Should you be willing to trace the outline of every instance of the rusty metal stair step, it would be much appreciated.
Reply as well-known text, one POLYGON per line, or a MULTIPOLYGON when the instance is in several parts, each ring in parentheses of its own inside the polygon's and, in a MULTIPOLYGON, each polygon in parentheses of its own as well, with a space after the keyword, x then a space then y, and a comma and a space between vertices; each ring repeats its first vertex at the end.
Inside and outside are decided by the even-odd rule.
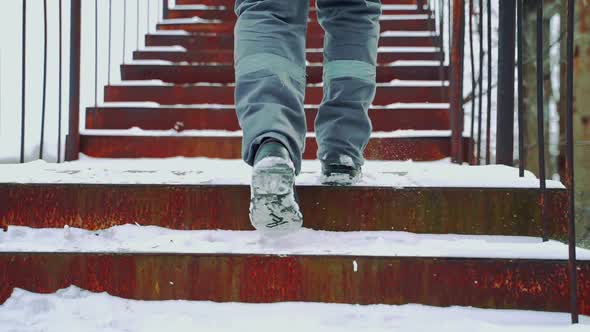
MULTIPOLYGON (((174 62, 203 63, 234 63, 233 50, 215 50, 193 51, 163 51, 157 50, 151 51, 148 49, 133 52, 133 58, 137 60, 162 60, 174 62)), ((379 52, 377 60, 378 64, 387 64, 401 60, 434 60, 439 61, 443 55, 437 48, 411 48, 397 49, 393 48, 390 50, 383 50, 379 52)), ((307 62, 316 63, 323 63, 323 52, 319 49, 309 49, 306 53, 307 62)))
MULTIPOLYGON (((239 133, 234 134, 230 133, 215 135, 204 133, 197 136, 181 135, 167 135, 163 136, 149 135, 118 135, 96 131, 91 134, 82 134, 80 140, 80 151, 89 156, 100 158, 163 158, 179 156, 190 157, 202 157, 228 159, 240 159, 242 155, 241 149, 242 139, 239 133)), ((432 136, 421 137, 399 137, 377 136, 370 139, 365 151, 365 157, 370 160, 403 160, 426 161, 439 160, 450 156, 450 136, 432 136)), ((303 155, 304 159, 316 159, 317 149, 317 143, 314 137, 308 137, 306 141, 306 148, 303 155)), ((471 160, 468 155, 470 140, 464 137, 463 142, 464 160, 471 160)))
MULTIPOLYGON (((183 35, 159 33, 157 34, 146 34, 145 41, 146 46, 166 46, 179 45, 184 47, 189 50, 213 50, 217 49, 228 50, 233 50, 234 44, 234 35, 228 33, 210 34, 204 33, 183 35)), ((410 36, 396 35, 386 35, 380 37, 379 42, 379 46, 384 47, 436 47, 440 46, 440 37, 427 34, 410 36)), ((308 35, 306 40, 308 48, 323 48, 323 36, 308 35)))
MULTIPOLYGON (((167 20, 157 24, 157 30, 163 31, 172 30, 180 30, 190 32, 225 33, 232 33, 234 30, 235 22, 230 21, 218 22, 204 22, 198 21, 190 22, 190 19, 178 19, 174 20, 167 20)), ((395 16, 380 20, 380 31, 434 31, 436 27, 435 20, 424 15, 424 18, 400 19, 395 19, 395 16)), ((323 30, 317 21, 311 21, 308 25, 307 30, 308 34, 314 35, 323 34, 323 30)))
MULTIPOLYGON (((236 16, 233 7, 229 8, 212 7, 206 8, 198 8, 179 5, 181 6, 176 6, 169 9, 166 18, 175 19, 197 17, 203 19, 235 20, 236 16)), ((433 13, 427 10, 419 11, 416 7, 412 8, 386 8, 382 10, 382 15, 390 15, 423 14, 431 15, 433 13)), ((316 11, 315 7, 310 7, 309 18, 316 18, 316 11)))
MULTIPOLYGON (((220 104, 225 105, 234 104, 234 87, 226 85, 111 85, 105 87, 105 102, 141 102, 150 101, 165 105, 188 104, 220 104)), ((400 86, 389 84, 378 84, 377 90, 373 105, 388 105, 396 103, 448 103, 449 86, 400 86)), ((305 104, 314 105, 320 105, 323 95, 323 88, 319 86, 308 86, 306 90, 305 104)))
MULTIPOLYGON (((224 6, 228 8, 233 8, 234 4, 235 4, 235 0, 176 0, 175 5, 195 5, 218 6, 224 6)), ((421 0, 381 0, 382 5, 415 5, 421 0)), ((310 0, 310 6, 315 7, 315 0, 310 0)))
MULTIPOLYGON (((80 183, 0 183, 0 226, 23 226, 35 228, 62 228, 66 226, 94 230, 120 225, 135 224, 183 230, 252 230, 248 215, 250 192, 249 185, 199 184, 153 184, 85 183, 80 183)), ((310 185, 299 185, 297 189, 300 199, 300 204, 307 228, 326 231, 404 231, 412 233, 527 236, 540 237, 542 233, 542 223, 538 206, 539 192, 534 188, 459 188, 368 186, 341 187, 310 185)), ((567 203, 567 192, 562 189, 547 189, 548 236, 555 239, 567 239, 567 216, 562 212, 567 203)), ((199 163, 195 162, 193 172, 200 172, 199 163)), ((226 172, 232 173, 231 165, 226 167, 226 172)), ((69 176, 76 176, 76 171, 69 171, 69 176)))
MULTIPOLYGON (((229 64, 223 65, 212 64, 192 65, 177 65, 139 64, 125 64, 121 66, 121 76, 123 80, 160 80, 164 82, 181 84, 205 82, 210 83, 235 83, 234 66, 229 64)), ((417 65, 410 65, 394 66, 390 65, 377 67, 377 83, 385 83, 394 80, 427 80, 431 81, 440 80, 447 80, 449 71, 447 66, 431 65, 433 64, 417 65)), ((322 83, 323 66, 319 64, 307 66, 307 83, 322 83)))
MULTIPOLYGON (((223 108, 197 107, 119 107, 115 106, 109 107, 87 108, 86 115, 86 129, 129 129, 135 127, 148 130, 166 130, 171 129, 180 124, 186 130, 240 130, 235 111, 232 105, 223 108)), ((450 116, 448 108, 441 107, 437 108, 400 108, 396 109, 378 108, 369 109, 369 114, 373 124, 373 131, 416 130, 450 130, 450 116)), ((317 108, 306 108, 307 129, 314 131, 314 121, 317 114, 317 108)))
MULTIPOLYGON (((276 302, 313 302, 371 304, 402 304, 415 303, 437 306, 469 306, 486 308, 555 311, 565 312, 569 310, 567 261, 561 260, 400 257, 304 256, 156 253, 56 253, 7 252, 0 254, 0 303, 5 302, 15 287, 35 292, 48 293, 73 285, 95 292, 105 292, 118 297, 142 300, 196 300, 222 302, 269 303, 276 302)), ((578 267, 578 307, 581 314, 590 314, 590 261, 580 261, 578 267)))

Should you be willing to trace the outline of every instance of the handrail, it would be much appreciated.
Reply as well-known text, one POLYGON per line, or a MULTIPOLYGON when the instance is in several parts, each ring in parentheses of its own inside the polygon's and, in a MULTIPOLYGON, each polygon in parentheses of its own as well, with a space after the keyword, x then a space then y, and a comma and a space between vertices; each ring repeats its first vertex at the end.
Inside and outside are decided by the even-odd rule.
MULTIPOLYGON (((496 163, 514 166, 514 152, 515 85, 518 90, 517 116, 519 130, 518 137, 519 147, 518 151, 519 175, 523 178, 525 174, 524 153, 523 34, 523 25, 524 19, 523 0, 498 0, 499 8, 499 25, 497 93, 496 163), (518 82, 516 86, 514 73, 515 65, 518 71, 518 82), (518 55, 515 60, 515 41, 518 46, 518 55)), ((568 190, 569 199, 568 214, 568 240, 569 250, 568 269, 571 321, 578 324, 576 255, 574 177, 573 128, 573 78, 574 22, 575 0, 567 0, 567 27, 566 104, 567 110, 566 125, 566 171, 564 182, 568 190)), ((462 139, 464 114, 462 109, 464 102, 462 84, 464 80, 463 74, 465 17, 465 0, 449 0, 447 4, 452 7, 452 16, 449 23, 452 28, 452 41, 449 49, 451 71, 450 84, 451 88, 450 103, 452 133, 451 142, 452 162, 463 163, 462 139)), ((548 238, 547 230, 549 221, 546 212, 546 183, 544 143, 543 52, 543 1, 535 1, 537 12, 536 38, 537 42, 536 55, 537 68, 536 72, 537 82, 537 133, 539 144, 539 207, 543 229, 542 236, 545 242, 548 238)), ((491 109, 490 105, 491 89, 491 61, 488 61, 488 107, 486 145, 486 164, 491 163, 490 152, 490 121, 491 109)), ((491 8, 492 0, 487 0, 488 36, 491 33, 491 8)), ((478 149, 481 143, 481 115, 478 119, 478 149)), ((488 37, 488 59, 491 59, 492 46, 488 37)), ((483 6, 480 0, 480 20, 483 19, 483 6)), ((471 7, 476 0, 468 0, 471 7)), ((475 115, 473 110, 470 115, 472 120, 475 115)), ((474 156, 469 153, 470 161, 474 156)))

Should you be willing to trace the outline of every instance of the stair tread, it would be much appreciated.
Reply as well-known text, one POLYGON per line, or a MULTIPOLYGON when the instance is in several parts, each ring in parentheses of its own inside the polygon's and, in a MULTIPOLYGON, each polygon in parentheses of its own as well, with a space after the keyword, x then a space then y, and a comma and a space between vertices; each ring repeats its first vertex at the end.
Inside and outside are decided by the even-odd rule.
MULTIPOLYGON (((195 52, 194 50, 190 51, 166 51, 162 52, 154 51, 134 51, 133 56, 134 60, 145 59, 152 59, 179 62, 206 63, 210 62, 223 63, 232 63, 234 54, 232 50, 223 49, 219 50, 212 49, 195 52)), ((407 47, 397 47, 393 46, 387 48, 400 48, 398 49, 391 49, 380 51, 377 56, 377 63, 389 63, 401 60, 437 60, 444 56, 438 49, 430 47, 423 47, 417 46, 418 49, 412 50, 407 47)), ((323 62, 323 53, 322 49, 308 49, 306 52, 306 61, 319 63, 323 62)))
MULTIPOLYGON (((244 133, 240 130, 231 131, 229 130, 213 130, 209 129, 201 130, 190 130, 176 131, 172 129, 168 130, 144 130, 135 128, 129 129, 86 129, 79 131, 82 136, 139 136, 168 137, 172 136, 179 137, 242 137, 244 133)), ((409 130, 402 130, 375 132, 371 132, 371 138, 451 138, 451 130, 409 130)), ((315 133, 308 131, 305 137, 315 137, 315 133)))
MULTIPOLYGON (((228 7, 221 5, 216 5, 194 4, 177 4, 173 6, 168 10, 208 10, 206 9, 213 10, 226 10, 233 11, 233 7, 228 7)), ((382 4, 381 6, 382 10, 398 10, 417 11, 417 5, 407 4, 382 4)), ((315 6, 310 6, 310 10, 315 11, 315 6)))
MULTIPOLYGON (((199 33, 197 32, 185 35, 179 35, 175 33, 167 34, 165 30, 154 33, 150 33, 145 36, 145 41, 147 46, 158 45, 162 46, 169 45, 181 45, 190 49, 233 49, 234 39, 234 34, 229 32, 212 34, 213 33, 199 33)), ((378 45, 382 47, 393 46, 405 47, 420 46, 434 47, 441 44, 441 36, 430 31, 416 31, 390 30, 380 34, 378 45)), ((306 40, 306 47, 311 48, 323 47, 324 35, 319 35, 308 32, 306 40)))
MULTIPOLYGON (((224 83, 233 83, 235 80, 233 64, 210 64, 168 63, 147 64, 137 63, 129 63, 121 66, 122 82, 129 80, 160 80, 164 82, 179 84, 193 84, 199 82, 224 83)), ((435 81, 440 85, 441 79, 446 81, 448 77, 449 67, 440 65, 438 61, 421 61, 417 62, 401 62, 385 65, 378 65, 376 71, 376 81, 381 84, 397 80, 414 82, 429 81, 435 81)), ((307 83, 318 83, 322 82, 323 65, 316 63, 306 65, 307 83)))
MULTIPOLYGON (((182 231, 150 226, 141 226, 129 224, 95 231, 72 228, 54 228, 38 229, 16 226, 9 226, 8 231, 2 234, 3 241, 0 245, 0 252, 31 252, 122 253, 126 254, 142 253, 224 254, 319 256, 339 256, 362 257, 370 256, 391 257, 489 258, 508 259, 568 259, 568 245, 558 241, 542 242, 541 238, 473 235, 416 234, 401 232, 328 232, 303 229, 282 239, 262 239, 257 231, 226 231, 220 230, 182 231)), ((582 261, 590 261, 590 249, 577 248, 577 258, 582 261)))
MULTIPOLYGON (((223 20, 215 19, 204 19, 197 17, 189 17, 187 18, 165 19, 157 24, 157 30, 183 30, 191 32, 223 32, 227 33, 233 31, 236 22, 236 18, 223 20)), ((436 30, 436 23, 433 17, 423 14, 399 14, 395 15, 384 15, 379 22, 381 31, 397 31, 401 30, 416 31, 432 31, 436 30)), ((324 31, 317 20, 311 19, 307 26, 307 34, 323 35, 324 31)))
MULTIPOLYGON (((143 108, 158 109, 208 109, 231 110, 235 109, 234 105, 222 104, 189 104, 167 105, 163 105, 153 102, 107 102, 101 103, 96 107, 100 108, 133 109, 143 108)), ((371 105, 370 109, 388 110, 392 111, 414 109, 432 110, 449 109, 449 103, 397 103, 390 105, 371 105)), ((317 109, 319 105, 305 105, 305 110, 317 109)))
MULTIPOLYGON (((205 19, 197 17, 191 17, 187 18, 167 18, 157 23, 163 25, 184 23, 205 24, 211 23, 222 24, 226 24, 230 22, 228 20, 212 19, 205 19)), ((427 14, 415 13, 408 13, 406 14, 390 14, 380 15, 380 21, 393 21, 400 20, 404 21, 411 20, 427 20, 433 18, 427 14)), ((307 22, 310 23, 316 23, 316 25, 318 20, 312 19, 307 22)))
MULTIPOLYGON (((120 83, 116 83, 105 87, 105 100, 109 102, 150 101, 168 105, 175 104, 201 104, 205 103, 222 104, 233 104, 235 96, 234 89, 235 84, 207 83, 194 83, 183 85, 167 84, 160 81, 127 81, 120 83)), ((450 90, 447 81, 443 87, 439 81, 401 81, 395 80, 388 83, 377 83, 373 105, 388 105, 396 103, 441 103, 447 101, 450 90)), ((323 97, 323 84, 307 84, 305 94, 305 104, 320 104, 323 97)))
MULTIPOLYGON (((223 87, 234 87, 236 83, 217 83, 201 82, 182 84, 169 83, 156 79, 151 79, 149 80, 127 80, 119 82, 112 82, 108 87, 125 87, 129 86, 138 87, 170 87, 185 88, 206 86, 223 87)), ((444 81, 424 80, 403 80, 395 79, 388 82, 376 83, 377 87, 417 87, 419 88, 424 87, 445 88, 449 87, 449 81, 444 81)), ((315 87, 322 86, 322 83, 308 83, 306 87, 315 87)))
MULTIPOLYGON (((142 159, 94 159, 82 155, 82 160, 57 165, 35 162, 22 165, 0 165, 0 226, 62 227, 66 225, 88 229, 102 229, 117 225, 136 223, 179 229, 199 229, 252 230, 248 217, 250 168, 240 160, 228 160, 196 158, 142 159)), ((431 163, 367 161, 364 167, 365 175, 362 182, 352 187, 320 186, 318 161, 304 161, 301 174, 297 180, 301 207, 306 219, 305 226, 315 229, 330 231, 409 231, 417 233, 540 236, 541 228, 538 205, 538 182, 530 172, 523 179, 519 178, 517 169, 500 166, 475 167, 455 165, 446 160, 431 163)), ((567 192, 559 182, 549 181, 547 216, 551 222, 547 231, 551 238, 562 239, 567 233, 567 218, 562 212, 567 200, 567 192)), ((117 139, 117 145, 130 139, 117 139)))
MULTIPOLYGON (((234 105, 177 105, 170 107, 147 104, 142 106, 136 105, 100 105, 96 107, 87 107, 86 112, 86 129, 124 129, 137 128, 153 130, 167 130, 180 126, 185 130, 212 130, 241 130, 236 115, 234 105)), ((396 105, 389 108, 383 107, 370 107, 369 114, 375 132, 412 129, 417 130, 450 130, 450 112, 447 104, 433 105, 408 105, 404 106, 396 105)), ((305 109, 305 115, 308 131, 314 131, 318 109, 318 105, 307 105, 305 109)))
MULTIPOLYGON (((440 52, 440 48, 436 47, 428 46, 381 46, 377 49, 379 53, 389 53, 393 52, 402 53, 410 53, 414 52, 427 53, 436 53, 440 52)), ((221 52, 228 53, 233 53, 233 50, 202 50, 198 51, 192 51, 192 53, 215 53, 221 52)), ((167 49, 168 47, 170 51, 186 51, 187 53, 191 53, 190 51, 181 46, 161 47, 167 49)), ((159 46, 148 46, 138 51, 151 51, 153 47, 153 51, 158 51, 159 46)), ((323 52, 323 48, 306 48, 306 52, 323 52)))
MULTIPOLYGON (((94 158, 83 155, 81 160, 57 165, 40 162, 33 162, 20 165, 0 165, 0 183, 16 183, 29 184, 33 183, 78 184, 88 183, 103 184, 124 184, 225 185, 249 185, 251 169, 242 160, 177 157, 173 158, 119 159, 94 158)), ((495 188, 522 188, 537 189, 539 184, 538 179, 528 171, 523 179, 518 176, 518 169, 500 165, 478 166, 456 165, 446 159, 441 161, 427 162, 380 161, 367 160, 363 168, 365 176, 360 183, 346 190, 353 190, 358 187, 387 187, 401 190, 413 188, 445 190, 451 188, 476 188, 481 190, 495 188)), ((319 186, 319 175, 320 163, 316 160, 303 160, 302 171, 296 183, 303 186, 319 186)), ((546 188, 564 190, 563 185, 558 181, 548 180, 546 188)))

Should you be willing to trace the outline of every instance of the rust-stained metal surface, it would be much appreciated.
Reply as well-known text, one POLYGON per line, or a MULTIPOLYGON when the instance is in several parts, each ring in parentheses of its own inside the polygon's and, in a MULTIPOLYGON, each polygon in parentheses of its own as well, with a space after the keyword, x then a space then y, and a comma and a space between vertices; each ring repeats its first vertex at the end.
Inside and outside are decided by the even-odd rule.
POLYGON ((452 21, 451 25, 453 37, 451 41, 450 62, 451 67, 450 82, 450 95, 451 127, 452 132, 451 155, 453 162, 461 163, 466 160, 463 158, 464 153, 461 139, 464 127, 463 100, 463 77, 464 43, 465 19, 465 10, 464 1, 460 0, 453 0, 452 21))
MULTIPOLYGON (((160 86, 152 85, 117 85, 105 87, 105 102, 115 102, 150 101, 165 105, 188 104, 218 104, 225 105, 234 104, 234 86, 191 85, 187 86, 177 85, 164 85, 160 86)), ((372 104, 382 106, 397 103, 443 103, 448 102, 449 87, 433 86, 416 86, 412 87, 381 84, 377 88, 376 96, 372 104)), ((319 105, 323 97, 323 88, 319 86, 307 86, 304 104, 319 105)))
MULTIPOLYGON (((81 135, 81 151, 89 156, 100 158, 163 158, 179 156, 190 157, 202 157, 228 159, 241 159, 242 138, 238 136, 121 136, 99 135, 81 135)), ((431 161, 442 159, 450 155, 450 139, 446 137, 375 137, 370 140, 365 151, 365 158, 371 160, 400 160, 431 161)), ((309 136, 306 141, 306 148, 303 154, 303 159, 316 159, 317 145, 315 138, 309 136)), ((471 142, 468 138, 464 138, 465 148, 471 142)))
MULTIPOLYGON (((534 189, 418 188, 358 187, 298 186, 298 191, 306 228, 331 231, 405 231, 417 233, 495 235, 541 236, 540 212, 537 207, 538 191, 534 189)), ((185 230, 208 229, 251 230, 247 212, 249 208, 249 187, 245 185, 179 185, 53 184, 0 184, 0 225, 27 226, 37 228, 62 228, 66 225, 93 230, 136 222, 142 225, 152 225, 185 230)), ((551 238, 564 239, 567 234, 567 194, 565 190, 549 190, 547 211, 550 222, 548 231, 551 238)))
MULTIPOLYGON (((226 109, 188 108, 168 108, 164 107, 150 108, 105 107, 93 108, 88 108, 86 112, 86 129, 128 129, 134 127, 152 130, 167 130, 173 128, 178 123, 182 123, 185 130, 198 129, 240 130, 234 107, 229 105, 226 109)), ((389 131, 409 129, 420 130, 448 130, 450 126, 449 109, 391 109, 376 108, 368 110, 372 122, 374 131, 389 131)), ((308 131, 313 131, 315 118, 317 114, 317 109, 309 108, 305 110, 308 131)))
MULTIPOLYGON (((218 6, 224 6, 232 9, 236 0, 176 0, 176 4, 185 5, 194 5, 199 4, 197 5, 218 6)), ((381 0, 381 4, 416 4, 418 0, 381 0)), ((310 6, 315 7, 315 0, 310 0, 310 6)))
MULTIPOLYGON (((234 32, 235 20, 216 23, 164 23, 157 24, 157 30, 161 31, 172 30, 181 30, 189 32, 204 33, 229 33, 234 32)), ((431 30, 430 28, 435 26, 435 22, 433 18, 419 18, 417 19, 388 19, 380 20, 380 27, 381 31, 426 31, 431 30)), ((308 34, 317 35, 322 34, 323 30, 317 21, 314 20, 309 22, 307 28, 308 34)))
MULTIPOLYGON (((191 18, 196 16, 205 19, 234 20, 237 18, 232 6, 231 8, 219 9, 215 8, 201 9, 170 9, 165 17, 170 19, 185 18, 191 18)), ((404 9, 386 9, 388 8, 382 10, 382 15, 405 15, 428 14, 432 15, 432 11, 419 11, 416 9, 412 10, 404 9)), ((313 19, 317 18, 315 7, 310 7, 309 18, 313 19)))
MULTIPOLYGON (((215 65, 207 64, 191 66, 183 65, 156 65, 134 64, 126 64, 121 66, 122 80, 147 80, 158 79, 168 83, 184 84, 204 82, 211 83, 234 83, 235 79, 234 74, 235 70, 233 64, 219 65, 215 65)), ((439 66, 425 66, 378 66, 376 73, 376 78, 378 83, 388 83, 395 79, 402 80, 427 80, 434 81, 440 79, 441 69, 439 66)), ((307 83, 321 83, 323 70, 321 65, 315 65, 306 67, 307 75, 307 83)), ((443 80, 448 78, 448 67, 442 67, 443 80)))
MULTIPOLYGON (((133 58, 137 60, 146 59, 167 60, 165 61, 180 62, 205 63, 209 62, 222 63, 233 63, 233 50, 201 50, 199 51, 168 51, 164 52, 158 51, 133 51, 133 58)), ((441 53, 437 51, 431 52, 379 52, 377 56, 377 64, 388 64, 400 60, 439 60, 441 57, 441 53)), ((314 50, 306 52, 306 60, 312 63, 323 63, 323 52, 314 50)))
MULTIPOLYGON (((0 302, 4 302, 15 287, 39 293, 52 293, 59 289, 73 285, 95 292, 105 292, 118 297, 142 300, 200 300, 222 302, 266 303, 287 301, 368 304, 400 304, 415 303, 438 306, 470 306, 486 308, 555 311, 565 312, 569 309, 566 261, 445 258, 325 256, 265 256, 259 255, 137 254, 25 253, 0 253, 0 302), (357 272, 352 268, 356 260, 357 272)), ((590 314, 590 262, 579 262, 578 307, 581 314, 590 314)))
MULTIPOLYGON (((180 35, 150 34, 146 35, 145 40, 147 46, 165 46, 180 45, 191 51, 220 49, 227 50, 233 49, 234 43, 233 33, 220 33, 218 34, 200 34, 180 35)), ((404 36, 380 36, 379 41, 379 47, 433 47, 441 45, 439 36, 414 36, 410 37, 404 36)), ((306 48, 324 48, 323 35, 308 35, 306 39, 306 48)))

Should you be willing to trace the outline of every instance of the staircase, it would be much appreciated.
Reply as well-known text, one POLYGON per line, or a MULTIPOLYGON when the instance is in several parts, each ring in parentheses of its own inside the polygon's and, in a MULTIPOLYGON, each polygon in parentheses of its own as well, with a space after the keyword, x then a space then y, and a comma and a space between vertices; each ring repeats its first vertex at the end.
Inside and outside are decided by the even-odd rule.
MULTIPOLYGON (((474 306, 484 308, 569 311, 569 296, 566 257, 544 259, 535 255, 480 257, 466 250, 464 255, 440 256, 325 254, 221 253, 32 251, 26 249, 0 252, 0 302, 6 301, 15 287, 45 293, 72 285, 131 299, 156 300, 176 299, 245 302, 266 302, 291 301, 372 304, 394 304, 417 303, 440 306, 474 306)), ((122 83, 105 86, 105 105, 86 108, 85 129, 80 136, 80 151, 92 158, 135 158, 202 157, 221 159, 219 172, 231 174, 241 154, 241 138, 233 104, 234 89, 233 50, 233 0, 176 0, 177 6, 168 10, 168 18, 159 24, 156 33, 145 35, 146 48, 133 52, 134 62, 121 65, 122 83), (210 21, 193 20, 194 15, 210 21), (194 5, 219 6, 212 9, 194 5)), ((183 184, 108 182, 108 176, 100 183, 77 179, 87 165, 43 170, 63 180, 26 183, 16 180, 0 182, 0 225, 4 227, 60 228, 71 227, 95 230, 126 224, 150 225, 180 230, 252 230, 248 220, 249 188, 246 184, 219 183, 183 184)), ((542 233, 538 190, 533 187, 493 187, 364 185, 344 188, 307 183, 298 187, 305 227, 317 230, 344 232, 404 231, 421 234, 439 234, 540 237, 542 233)), ((417 9, 414 0, 383 0, 377 93, 370 114, 375 129, 365 153, 368 161, 386 161, 382 174, 394 173, 402 160, 434 161, 450 157, 450 131, 448 67, 441 66, 440 37, 436 35, 430 11, 417 9)), ((322 32, 311 10, 307 44, 308 72, 305 111, 310 132, 321 99, 322 55, 322 32)), ((558 187, 547 190, 548 236, 563 240, 567 234, 567 191, 558 187)), ((582 314, 590 315, 590 260, 581 260, 578 266, 578 308, 582 314)), ((303 159, 315 159, 317 144, 310 133, 303 159)), ((465 161, 474 159, 467 154, 471 139, 463 138, 465 161)), ((196 160, 194 172, 208 174, 203 165, 196 160)))

